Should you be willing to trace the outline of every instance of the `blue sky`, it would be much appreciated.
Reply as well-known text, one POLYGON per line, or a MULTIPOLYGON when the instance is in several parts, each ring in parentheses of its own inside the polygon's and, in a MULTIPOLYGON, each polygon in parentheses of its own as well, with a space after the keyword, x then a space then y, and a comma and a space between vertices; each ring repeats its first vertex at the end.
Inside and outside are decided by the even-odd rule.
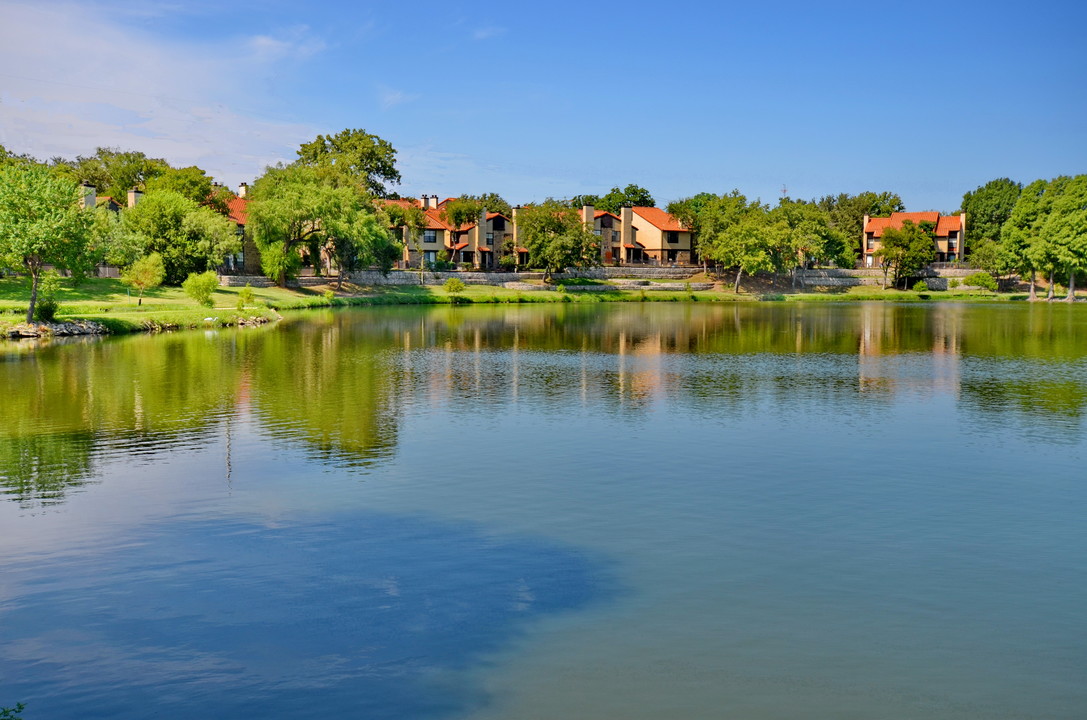
POLYGON ((363 128, 392 142, 399 152, 404 195, 498 192, 514 204, 594 192, 633 182, 647 187, 661 204, 702 191, 721 193, 734 189, 773 203, 785 187, 793 198, 877 189, 899 192, 910 210, 956 210, 963 193, 997 177, 1029 180, 1087 172, 1087 4, 1070 2, 756 3, 502 3, 225 1, 73 3, 0 0, 0 145, 39 156, 90 154, 99 145, 137 149, 177 164, 198 164, 229 185, 254 179, 268 163, 292 159, 298 143, 348 127, 363 128))

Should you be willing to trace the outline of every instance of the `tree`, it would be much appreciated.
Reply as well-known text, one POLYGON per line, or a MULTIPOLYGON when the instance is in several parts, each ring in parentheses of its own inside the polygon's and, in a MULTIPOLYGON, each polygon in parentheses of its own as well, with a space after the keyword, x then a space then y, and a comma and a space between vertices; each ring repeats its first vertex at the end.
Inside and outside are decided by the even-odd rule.
POLYGON ((629 184, 624 188, 614 187, 606 194, 602 196, 592 195, 578 195, 573 197, 568 204, 571 208, 580 208, 586 205, 591 205, 600 210, 618 214, 623 206, 655 207, 655 200, 646 188, 633 184, 629 184))
POLYGON ((451 242, 454 248, 453 261, 456 262, 459 257, 460 251, 456 250, 458 233, 461 227, 465 225, 478 222, 480 216, 484 209, 483 205, 477 200, 462 196, 444 204, 440 213, 442 219, 453 228, 451 238, 451 242))
MULTIPOLYGON (((1068 177, 1060 177, 1048 180, 1039 179, 1024 187, 1001 231, 1001 247, 1007 259, 1007 265, 1020 273, 1030 273, 1030 301, 1036 300, 1036 274, 1040 271, 1052 275, 1058 263, 1058 258, 1047 237, 1043 235, 1043 228, 1054 202, 1067 181, 1068 177)), ((1049 284, 1051 298, 1053 285, 1051 280, 1049 284)))
POLYGON ((235 197, 234 193, 213 183, 213 179, 200 168, 195 166, 180 168, 167 167, 162 173, 151 178, 145 184, 145 190, 149 193, 161 190, 171 190, 200 205, 208 207, 221 214, 227 214, 229 210, 229 201, 235 197))
POLYGON ((318 135, 314 141, 302 144, 297 152, 298 156, 297 164, 341 173, 359 182, 367 193, 377 197, 386 197, 390 193, 385 184, 396 185, 401 182, 401 176, 396 167, 396 151, 388 141, 360 129, 346 129, 334 135, 318 135))
MULTIPOLYGON (((685 215, 678 216, 686 223, 698 230, 695 240, 696 250, 702 258, 727 267, 738 267, 737 258, 744 254, 738 250, 742 240, 739 236, 726 237, 726 233, 751 213, 764 214, 767 208, 758 201, 750 201, 736 189, 730 193, 719 196, 694 196, 700 200, 689 199, 685 215)), ((757 263, 749 262, 747 267, 753 267, 757 263)), ((738 289, 740 273, 736 283, 738 289)))
POLYGON ((1010 216, 1022 190, 1022 185, 1007 178, 1001 178, 990 181, 986 184, 964 194, 962 202, 962 211, 967 214, 972 247, 980 240, 989 239, 999 243, 1001 239, 1001 229, 1010 216))
POLYGON ((863 216, 876 217, 885 217, 894 212, 901 212, 905 210, 905 205, 896 193, 866 191, 856 195, 842 193, 835 196, 825 196, 815 201, 818 206, 829 213, 831 226, 844 236, 852 249, 853 259, 847 266, 852 266, 856 259, 864 229, 863 224, 863 216))
POLYGON ((1078 175, 1065 183, 1059 196, 1054 199, 1051 210, 1042 226, 1042 236, 1048 238, 1055 248, 1056 255, 1061 265, 1066 270, 1069 279, 1066 300, 1070 302, 1074 301, 1076 274, 1087 267, 1087 175, 1078 175))
POLYGON ((892 270, 895 285, 914 274, 934 259, 935 247, 932 235, 931 223, 914 224, 911 220, 905 220, 900 228, 889 227, 884 229, 881 238, 881 247, 873 254, 879 257, 884 268, 884 289, 886 285, 888 271, 892 270))
POLYGON ((521 244, 528 250, 533 264, 545 268, 545 279, 550 280, 553 273, 562 271, 569 267, 583 268, 597 266, 600 262, 600 239, 582 221, 580 216, 560 202, 549 200, 541 204, 526 206, 518 213, 518 229, 521 244))
POLYGON ((512 206, 504 199, 499 194, 491 192, 480 195, 461 195, 460 199, 477 203, 480 208, 485 209, 490 212, 497 212, 509 218, 512 214, 512 206))
POLYGON ((383 222, 379 222, 380 232, 374 230, 378 215, 369 196, 355 183, 344 183, 341 176, 330 176, 319 168, 297 165, 271 167, 255 184, 248 210, 249 228, 261 254, 263 271, 282 285, 300 263, 298 250, 311 241, 346 259, 354 252, 352 263, 361 266, 376 264, 386 272, 401 248, 390 236, 383 222))
POLYGON ((79 182, 85 182, 95 187, 98 194, 111 196, 121 202, 132 187, 141 186, 153 178, 167 171, 170 167, 164 159, 148 158, 144 153, 136 151, 122 151, 116 148, 99 147, 93 156, 81 156, 72 161, 58 160, 54 163, 58 171, 79 182))
POLYGON ((81 208, 82 192, 75 182, 57 176, 46 167, 38 165, 0 167, 0 260, 5 266, 25 269, 31 277, 31 294, 26 318, 28 323, 33 321, 42 271, 47 264, 79 274, 88 268, 87 249, 92 215, 81 208))
POLYGON ((35 164, 40 164, 36 159, 27 154, 16 154, 8 150, 2 145, 0 145, 0 167, 10 166, 8 165, 25 166, 35 164))
POLYGON ((142 304, 142 297, 145 291, 160 286, 165 278, 165 269, 162 257, 159 253, 152 253, 133 262, 122 274, 121 279, 123 283, 138 290, 138 306, 142 304))
POLYGON ((830 214, 814 203, 783 197, 776 208, 770 211, 768 219, 771 223, 780 223, 785 231, 778 248, 777 269, 791 274, 794 288, 796 284, 796 269, 804 267, 810 262, 834 262, 838 264, 852 264, 854 257, 854 249, 845 234, 831 226, 830 214))
POLYGON ((422 209, 413 204, 390 203, 385 206, 384 210, 389 219, 389 226, 401 229, 401 240, 404 244, 413 248, 420 257, 419 268, 421 274, 424 268, 422 242, 422 235, 428 224, 427 218, 422 209))
POLYGON ((146 245, 140 249, 142 254, 158 253, 162 256, 166 274, 166 283, 179 285, 190 273, 214 269, 220 265, 228 254, 237 252, 241 245, 236 225, 228 219, 208 208, 204 207, 172 190, 159 190, 146 194, 137 206, 125 210, 122 215, 122 223, 125 230, 145 239, 146 245))

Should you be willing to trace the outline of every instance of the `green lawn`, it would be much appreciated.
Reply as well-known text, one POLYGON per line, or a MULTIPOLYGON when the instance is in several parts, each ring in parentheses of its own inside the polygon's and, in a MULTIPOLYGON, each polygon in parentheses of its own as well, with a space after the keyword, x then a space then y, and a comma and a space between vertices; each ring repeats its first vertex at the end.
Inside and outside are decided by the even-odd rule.
MULTIPOLYGON (((253 288, 254 305, 241 310, 237 308, 239 287, 219 287, 214 294, 212 307, 199 306, 176 287, 160 287, 145 294, 142 305, 137 305, 137 297, 118 280, 94 278, 75 285, 67 279, 62 282, 57 320, 82 319, 100 321, 116 333, 154 329, 235 325, 250 318, 275 319, 278 310, 357 305, 566 302, 571 303, 632 302, 722 302, 772 300, 793 302, 862 301, 876 300, 908 302, 945 300, 975 302, 1022 299, 1021 295, 1000 295, 983 291, 916 292, 860 286, 819 293, 743 293, 736 295, 729 291, 647 291, 637 288, 616 288, 601 292, 582 292, 555 290, 524 291, 493 286, 469 285, 460 293, 450 293, 440 286, 396 285, 365 287, 350 286, 328 297, 326 288, 307 289, 253 288)), ((26 278, 2 278, 0 282, 0 328, 21 322, 26 311, 30 288, 26 278)), ((596 285, 605 283, 582 279, 563 283, 571 285, 596 285)))

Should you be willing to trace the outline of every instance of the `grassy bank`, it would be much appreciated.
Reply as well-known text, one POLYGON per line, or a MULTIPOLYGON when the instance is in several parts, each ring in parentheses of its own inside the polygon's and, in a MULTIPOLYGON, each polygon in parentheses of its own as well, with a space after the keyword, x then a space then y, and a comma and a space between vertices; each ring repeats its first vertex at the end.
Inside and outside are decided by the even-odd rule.
MULTIPOLYGON (((111 332, 122 333, 184 328, 221 327, 274 320, 279 311, 322 307, 427 304, 662 302, 740 302, 763 301, 796 302, 838 302, 869 301, 914 302, 950 301, 959 302, 988 302, 1026 299, 1024 294, 999 294, 982 291, 917 292, 861 286, 831 292, 776 292, 772 291, 732 293, 729 285, 723 290, 651 290, 615 287, 599 281, 572 281, 569 288, 540 285, 540 290, 521 290, 491 286, 469 285, 462 292, 450 293, 441 286, 396 285, 365 287, 346 285, 342 289, 326 286, 299 289, 253 288, 253 304, 238 309, 239 287, 221 287, 212 295, 213 307, 199 306, 176 287, 161 287, 146 293, 142 302, 116 279, 89 279, 76 286, 65 279, 58 297, 60 305, 56 320, 92 320, 104 324, 111 332), (596 286, 591 292, 574 288, 586 285, 596 286)), ((0 278, 0 330, 23 321, 30 292, 28 280, 21 278, 0 278)))

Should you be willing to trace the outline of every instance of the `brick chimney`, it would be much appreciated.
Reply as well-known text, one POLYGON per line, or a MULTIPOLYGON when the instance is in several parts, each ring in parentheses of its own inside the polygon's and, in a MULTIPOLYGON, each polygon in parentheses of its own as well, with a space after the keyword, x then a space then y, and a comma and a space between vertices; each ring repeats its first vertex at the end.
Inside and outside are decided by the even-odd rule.
POLYGON ((238 187, 237 196, 240 198, 246 198, 249 188, 248 183, 242 182, 238 187))
POLYGON ((127 206, 130 208, 135 207, 142 197, 144 193, 137 187, 133 187, 128 192, 128 201, 127 206))

